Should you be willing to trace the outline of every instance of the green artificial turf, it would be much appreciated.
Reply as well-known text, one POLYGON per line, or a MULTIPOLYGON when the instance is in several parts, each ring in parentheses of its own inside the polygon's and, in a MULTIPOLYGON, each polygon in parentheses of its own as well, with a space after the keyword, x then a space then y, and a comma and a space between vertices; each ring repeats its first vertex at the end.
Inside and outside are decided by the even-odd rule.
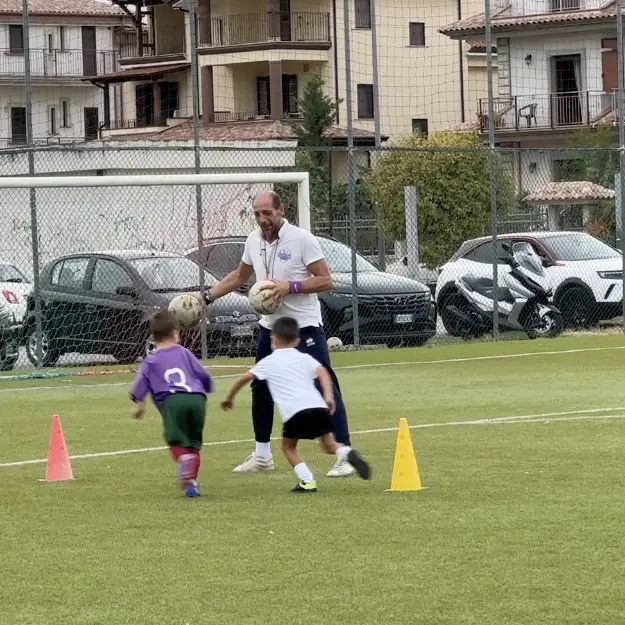
MULTIPOLYGON (((348 408, 354 446, 373 464, 374 478, 370 483, 354 478, 335 480, 324 478, 333 458, 321 455, 315 443, 302 444, 302 453, 318 478, 319 492, 308 496, 289 493, 296 479, 274 443, 276 470, 270 474, 233 475, 231 471, 252 449, 250 413, 249 391, 243 391, 235 410, 225 414, 217 408, 232 379, 217 379, 217 394, 210 400, 201 478, 203 497, 186 500, 176 488, 173 464, 164 450, 73 460, 74 482, 44 484, 45 463, 0 467, 0 540, 2 567, 0 624, 15 625, 186 625, 405 624, 442 625, 591 625, 620 623, 624 610, 622 572, 625 537, 622 526, 625 461, 624 340, 623 336, 472 344, 425 349, 341 353, 333 355, 348 408), (408 419, 424 490, 417 493, 388 493, 398 418, 408 419)), ((159 417, 152 406, 144 421, 133 421, 127 396, 131 375, 116 375, 0 383, 0 464, 46 458, 51 414, 60 414, 70 454, 91 454, 162 446, 159 417)), ((211 369, 218 376, 236 373, 236 369, 211 369)), ((280 435, 277 415, 273 435, 280 435)))

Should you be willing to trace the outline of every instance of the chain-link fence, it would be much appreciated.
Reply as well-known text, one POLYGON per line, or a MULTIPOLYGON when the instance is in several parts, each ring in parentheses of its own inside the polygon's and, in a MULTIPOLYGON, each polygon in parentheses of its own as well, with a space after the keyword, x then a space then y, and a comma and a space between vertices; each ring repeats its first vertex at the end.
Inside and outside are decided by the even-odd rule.
MULTIPOLYGON (((551 183, 543 172, 544 191, 517 196, 506 163, 521 159, 530 167, 545 151, 503 151, 496 160, 498 225, 495 257, 490 229, 490 192, 487 149, 480 147, 454 151, 408 150, 357 151, 354 155, 370 158, 371 166, 353 186, 356 220, 349 219, 346 182, 333 182, 331 193, 314 179, 329 172, 310 174, 310 223, 328 261, 335 289, 319 295, 325 331, 346 346, 421 346, 429 342, 476 338, 493 333, 493 301, 497 301, 500 335, 551 337, 566 329, 594 328, 622 316, 622 256, 615 246, 615 191, 594 183, 595 202, 576 199, 590 182, 551 183), (499 287, 493 289, 493 258, 499 287)), ((201 185, 199 220, 195 185, 111 186, 99 179, 100 186, 2 190, 0 241, 0 287, 4 300, 6 334, 0 351, 3 369, 134 362, 154 349, 146 322, 155 307, 164 306, 178 293, 200 290, 199 265, 205 267, 204 284, 210 286, 238 267, 247 235, 256 227, 252 206, 255 195, 269 187, 280 194, 288 221, 298 223, 297 183, 249 183, 201 185)), ((246 285, 215 303, 207 315, 207 339, 203 352, 200 329, 182 335, 186 344, 198 354, 211 358, 253 356, 259 321, 246 296, 255 275, 246 285)), ((193 173, 193 151, 48 149, 34 152, 36 166, 57 172, 73 160, 101 170, 103 179, 111 172, 141 172, 145 157, 165 163, 155 174, 193 173)), ((305 152, 291 149, 219 153, 212 149, 203 151, 200 159, 248 161, 247 171, 273 173, 299 170, 297 162, 305 152)), ((605 157, 605 150, 552 151, 549 155, 564 177, 605 157)), ((0 155, 2 173, 13 177, 25 174, 27 155, 21 151, 0 155)), ((345 180, 346 150, 327 151, 334 179, 345 180)))
MULTIPOLYGON (((622 328, 623 278, 620 171, 625 163, 625 128, 621 109, 623 87, 621 6, 605 9, 602 31, 586 30, 581 44, 573 17, 586 6, 552 6, 547 13, 516 1, 464 6, 464 19, 442 7, 425 7, 419 16, 384 3, 346 1, 339 9, 314 8, 256 12, 202 1, 142 7, 132 20, 114 4, 99 3, 89 22, 79 28, 47 24, 37 5, 11 21, 6 59, 0 67, 9 103, 0 119, 0 176, 91 176, 308 172, 310 221, 331 269, 335 289, 319 295, 326 334, 346 346, 413 346, 485 337, 554 337, 565 331, 622 328), (523 30, 534 13, 554 26, 543 34, 523 30), (285 56, 278 61, 262 55, 273 46, 285 56), (168 23, 168 37, 157 24, 168 23)), ((0 189, 0 368, 6 370, 137 361, 154 347, 146 327, 147 314, 178 293, 220 280, 239 264, 245 239, 255 226, 252 207, 255 194, 270 187, 280 195, 287 219, 297 224, 301 201, 296 184, 242 182, 213 185, 112 186, 0 189)), ((259 322, 246 297, 252 280, 214 306, 204 330, 188 334, 184 341, 200 355, 220 358, 253 355, 259 322)))

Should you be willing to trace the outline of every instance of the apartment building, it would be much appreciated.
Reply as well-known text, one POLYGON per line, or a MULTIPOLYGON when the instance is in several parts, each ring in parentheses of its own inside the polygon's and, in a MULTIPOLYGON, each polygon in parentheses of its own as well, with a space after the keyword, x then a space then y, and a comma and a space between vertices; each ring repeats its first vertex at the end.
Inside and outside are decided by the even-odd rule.
MULTIPOLYGON (((492 15, 492 33, 497 46, 498 87, 495 91, 494 110, 495 137, 498 145, 534 149, 516 153, 516 177, 519 187, 531 191, 549 181, 559 181, 575 167, 555 151, 541 151, 541 148, 569 147, 574 132, 603 123, 613 124, 615 119, 618 66, 616 39, 616 4, 594 0, 495 0, 492 15)), ((484 13, 445 26, 440 30, 455 41, 484 36, 484 13)), ((479 128, 484 133, 488 131, 487 100, 482 98, 475 112, 479 119, 479 128)))
MULTIPOLYGON (((29 32, 30 64, 32 80, 32 115, 33 137, 38 143, 47 144, 82 141, 97 138, 99 125, 103 117, 104 101, 102 90, 86 79, 114 71, 117 61, 114 39, 115 29, 121 26, 124 14, 120 9, 96 0, 29 0, 29 32)), ((25 143, 26 135, 24 31, 21 0, 4 0, 0 5, 0 148, 25 143)))
MULTIPOLYGON (((223 123, 297 119, 297 103, 309 78, 316 73, 324 78, 330 95, 341 102, 337 125, 346 125, 345 26, 342 3, 329 0, 197 0, 197 35, 202 122, 223 123)), ((457 43, 437 31, 452 20, 478 11, 481 3, 474 0, 447 0, 436 5, 420 0, 408 5, 400 0, 384 0, 376 3, 381 132, 389 136, 416 131, 440 130, 468 122, 476 101, 485 95, 484 49, 478 42, 457 43)), ((191 115, 190 40, 187 0, 145 0, 140 8, 123 0, 113 0, 136 15, 134 29, 123 34, 120 57, 120 70, 105 78, 103 85, 123 84, 122 117, 108 125, 110 133, 141 133, 178 124, 191 115)), ((374 104, 373 97, 372 19, 370 0, 351 0, 350 13, 352 107, 355 127, 366 133, 373 133, 374 104)))

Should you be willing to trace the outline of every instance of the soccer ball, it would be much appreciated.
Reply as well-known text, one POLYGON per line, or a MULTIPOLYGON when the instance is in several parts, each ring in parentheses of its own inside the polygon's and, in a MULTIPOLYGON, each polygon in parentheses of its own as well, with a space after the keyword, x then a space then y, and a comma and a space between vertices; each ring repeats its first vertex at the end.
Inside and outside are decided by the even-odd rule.
POLYGON ((202 306, 196 297, 187 294, 183 294, 172 299, 167 310, 176 318, 181 330, 188 330, 193 328, 198 325, 202 315, 202 306))
POLYGON ((249 292, 249 300, 255 311, 262 315, 269 315, 275 313, 279 306, 275 305, 274 301, 266 291, 269 287, 273 286, 274 282, 269 280, 264 280, 256 283, 252 286, 249 292))
POLYGON ((328 348, 330 351, 334 351, 339 349, 343 347, 343 343, 341 339, 337 337, 331 337, 327 339, 327 344, 328 348))

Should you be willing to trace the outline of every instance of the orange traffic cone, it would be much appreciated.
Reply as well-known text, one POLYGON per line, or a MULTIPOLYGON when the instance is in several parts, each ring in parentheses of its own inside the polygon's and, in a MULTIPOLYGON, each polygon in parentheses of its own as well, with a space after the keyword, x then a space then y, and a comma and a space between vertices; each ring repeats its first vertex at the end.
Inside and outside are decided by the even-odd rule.
POLYGON ((51 482, 58 481, 73 480, 73 474, 69 456, 60 420, 59 415, 53 415, 52 420, 50 436, 46 475, 45 481, 51 482))

